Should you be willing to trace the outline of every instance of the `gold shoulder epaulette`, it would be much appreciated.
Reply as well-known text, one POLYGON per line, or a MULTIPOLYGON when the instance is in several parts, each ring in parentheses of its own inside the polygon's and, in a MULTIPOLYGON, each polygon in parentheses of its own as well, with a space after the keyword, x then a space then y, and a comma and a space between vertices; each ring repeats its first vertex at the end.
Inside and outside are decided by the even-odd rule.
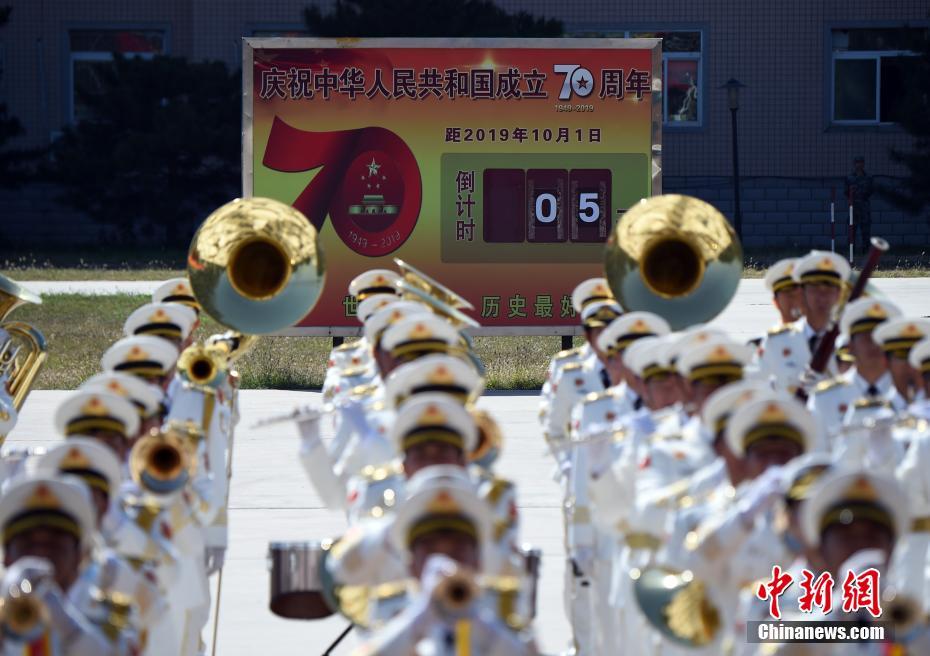
POLYGON ((781 324, 781 325, 771 328, 767 332, 767 336, 773 336, 782 334, 791 331, 791 327, 790 324, 781 324))
POLYGON ((583 399, 583 403, 592 403, 611 396, 610 390, 602 390, 588 393, 583 399))
POLYGON ((514 486, 512 482, 506 479, 501 478, 495 475, 492 479, 491 483, 488 487, 484 496, 490 503, 495 504, 498 502, 504 493, 506 491, 514 486))
POLYGON ((847 383, 844 378, 837 377, 823 381, 817 384, 814 390, 817 393, 821 393, 839 386, 846 385, 847 383))
POLYGON ((334 352, 344 352, 349 351, 360 348, 361 344, 357 340, 352 342, 344 342, 338 346, 333 349, 334 352))
POLYGON ((378 466, 367 466, 361 471, 360 475, 367 481, 381 481, 393 476, 400 476, 403 472, 403 467, 401 461, 395 460, 378 466))
POLYGON ((401 580, 377 585, 371 592, 371 597, 378 600, 384 600, 397 597, 407 593, 410 589, 411 585, 411 581, 407 580, 401 580))
POLYGON ((583 347, 579 346, 569 349, 563 350, 559 352, 554 356, 553 360, 559 360, 578 355, 580 355, 581 351, 583 347))
POLYGON ((357 397, 362 397, 369 396, 375 393, 378 389, 378 385, 373 383, 367 383, 369 384, 358 385, 353 388, 350 392, 352 396, 357 397))
POLYGON ((583 368, 583 364, 580 362, 570 362, 565 365, 562 369, 563 372, 577 371, 583 368))

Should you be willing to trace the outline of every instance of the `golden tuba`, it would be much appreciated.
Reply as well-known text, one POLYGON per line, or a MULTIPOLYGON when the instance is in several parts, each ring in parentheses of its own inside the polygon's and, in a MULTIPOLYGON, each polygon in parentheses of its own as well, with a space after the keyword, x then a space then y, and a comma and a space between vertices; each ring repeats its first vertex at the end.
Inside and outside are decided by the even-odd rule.
POLYGON ((187 431, 176 430, 170 425, 161 430, 155 430, 137 441, 130 452, 129 460, 130 476, 144 490, 155 495, 167 495, 183 488, 193 477, 196 466, 196 448, 187 431))
POLYGON ((267 198, 235 199, 214 211, 199 228, 192 241, 188 256, 188 275, 193 293, 203 310, 220 323, 236 331, 251 334, 266 334, 294 325, 311 310, 321 295, 325 274, 324 260, 317 239, 317 231, 303 214, 282 202, 267 198))
POLYGON ((649 311, 664 317, 674 330, 710 320, 727 306, 735 293, 742 273, 743 255, 741 244, 726 218, 710 204, 696 198, 680 195, 662 195, 643 200, 625 213, 613 230, 606 246, 605 257, 606 277, 616 299, 626 311, 649 311))
POLYGON ((7 388, 16 410, 20 410, 39 372, 47 359, 47 343, 42 333, 29 324, 17 321, 5 321, 6 317, 18 307, 26 303, 41 304, 40 297, 0 274, 0 377, 7 376, 7 388))

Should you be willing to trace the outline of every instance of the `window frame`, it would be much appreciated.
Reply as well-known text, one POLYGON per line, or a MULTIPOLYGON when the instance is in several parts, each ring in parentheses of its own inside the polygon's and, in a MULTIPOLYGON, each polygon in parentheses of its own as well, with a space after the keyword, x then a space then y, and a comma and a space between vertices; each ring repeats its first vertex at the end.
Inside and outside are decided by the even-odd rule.
POLYGON ((696 32, 700 36, 700 52, 669 52, 662 48, 662 92, 663 116, 662 127, 675 131, 699 131, 704 129, 704 117, 707 110, 705 99, 705 71, 704 60, 707 47, 707 37, 708 29, 706 25, 676 24, 666 27, 658 27, 653 24, 648 24, 617 27, 586 23, 568 25, 563 37, 581 37, 593 33, 601 33, 610 38, 632 38, 632 33, 649 32, 696 32), (677 60, 697 60, 698 68, 698 86, 697 121, 668 121, 667 63, 670 59, 677 60))
POLYGON ((171 53, 171 34, 170 25, 165 23, 72 23, 64 26, 64 32, 62 42, 62 59, 64 87, 63 100, 64 123, 72 125, 76 124, 75 115, 75 81, 74 70, 75 62, 82 61, 102 62, 113 61, 113 53, 102 51, 89 51, 83 50, 75 51, 71 50, 71 33, 75 31, 140 31, 161 32, 163 36, 163 47, 161 53, 142 52, 136 53, 125 53, 129 56, 150 59, 154 58, 156 54, 167 55, 171 53))
POLYGON ((902 50, 833 50, 833 35, 835 31, 862 29, 900 29, 917 28, 930 29, 930 21, 919 20, 906 22, 896 21, 867 22, 859 21, 829 24, 825 26, 824 41, 826 74, 825 81, 827 86, 824 105, 827 129, 860 128, 868 128, 886 130, 896 130, 901 129, 897 122, 881 120, 881 58, 886 57, 919 56, 918 52, 902 50), (837 60, 873 60, 875 68, 875 120, 860 119, 844 120, 836 120, 836 64, 837 60))

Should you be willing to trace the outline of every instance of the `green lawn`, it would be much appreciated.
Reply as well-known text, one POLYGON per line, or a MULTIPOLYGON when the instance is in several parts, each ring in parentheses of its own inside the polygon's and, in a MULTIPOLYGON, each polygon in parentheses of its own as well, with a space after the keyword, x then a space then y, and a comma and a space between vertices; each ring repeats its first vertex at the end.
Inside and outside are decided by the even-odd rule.
MULTIPOLYGON (((36 389, 72 389, 99 370, 99 361, 103 352, 122 335, 122 323, 131 311, 146 301, 145 297, 136 295, 86 296, 67 294, 63 295, 44 295, 42 306, 22 306, 10 318, 29 322, 42 331, 48 341, 49 357, 36 383, 36 389)), ((331 338, 313 337, 267 337, 259 340, 255 348, 240 361, 239 367, 244 388, 307 389, 319 388, 322 383, 326 361, 332 342, 331 338)), ((480 337, 475 340, 476 350, 488 367, 488 387, 496 389, 523 389, 541 387, 549 359, 560 347, 560 337, 480 337)), ((202 337, 222 330, 207 317, 199 332, 202 337)))

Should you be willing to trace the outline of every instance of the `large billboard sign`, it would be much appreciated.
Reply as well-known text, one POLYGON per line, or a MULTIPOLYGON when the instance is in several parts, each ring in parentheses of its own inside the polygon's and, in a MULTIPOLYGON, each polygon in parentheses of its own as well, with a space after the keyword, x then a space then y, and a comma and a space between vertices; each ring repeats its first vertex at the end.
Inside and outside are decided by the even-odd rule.
POLYGON ((601 274, 603 245, 619 215, 638 200, 661 192, 661 56, 659 39, 392 40, 246 39, 244 53, 243 194, 276 198, 300 209, 318 229, 328 271, 321 300, 296 331, 305 334, 352 334, 358 330, 354 299, 348 296, 347 283, 359 272, 374 267, 393 268, 392 257, 403 259, 462 294, 476 307, 473 313, 487 334, 570 334, 578 327, 568 298, 578 280, 601 274))

